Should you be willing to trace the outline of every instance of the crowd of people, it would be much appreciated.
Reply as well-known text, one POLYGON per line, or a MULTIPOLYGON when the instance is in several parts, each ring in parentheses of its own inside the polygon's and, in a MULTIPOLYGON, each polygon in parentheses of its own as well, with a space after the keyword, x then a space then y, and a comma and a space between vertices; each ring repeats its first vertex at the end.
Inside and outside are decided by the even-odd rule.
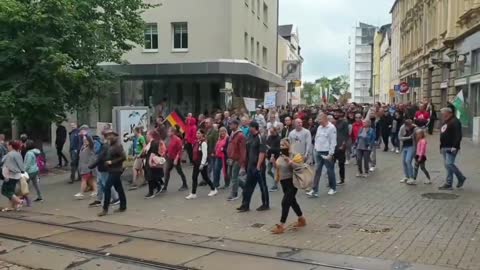
MULTIPOLYGON (((156 119, 155 127, 147 131, 138 126, 132 139, 133 167, 129 189, 134 190, 146 185, 149 189, 144 198, 151 199, 167 191, 174 167, 182 183, 179 191, 190 191, 186 199, 193 200, 199 196, 199 186, 209 186, 208 197, 216 196, 220 190, 228 192, 227 201, 241 200, 238 212, 250 211, 252 196, 257 185, 261 188, 261 205, 255 210, 264 212, 270 209, 270 192, 276 192, 281 185, 284 193, 280 223, 271 230, 277 235, 287 230, 286 222, 289 210, 293 209, 299 219, 292 226, 298 229, 307 225, 306 220, 296 199, 299 187, 295 179, 298 160, 315 167, 311 187, 304 191, 311 198, 319 197, 321 179, 325 168, 328 185, 327 194, 333 196, 338 192, 338 187, 346 184, 346 165, 355 160, 359 178, 368 178, 377 168, 376 152, 381 150, 394 152, 401 155, 404 176, 400 182, 416 186, 419 168, 425 173, 424 184, 432 184, 427 167, 427 133, 432 134, 437 113, 430 101, 418 105, 410 104, 387 105, 378 103, 368 106, 353 103, 306 107, 266 109, 259 106, 254 114, 250 115, 243 109, 195 116, 189 112, 185 120, 186 128, 183 133, 176 127, 168 126, 162 116, 156 119), (187 162, 193 167, 191 190, 183 169, 187 162), (185 150, 187 160, 183 160, 185 150)), ((124 172, 125 153, 117 133, 112 130, 104 130, 102 138, 90 135, 87 127, 73 124, 68 135, 65 128, 59 123, 57 133, 58 167, 67 166, 68 162, 62 151, 66 140, 70 139, 70 151, 71 183, 80 181, 80 191, 74 196, 81 200, 88 193, 94 199, 90 206, 104 206, 99 216, 107 215, 110 205, 120 205, 116 212, 127 211, 127 201, 120 175, 124 172)), ((12 202, 12 209, 19 209, 28 199, 17 195, 15 188, 23 173, 27 173, 37 192, 38 201, 43 201, 38 183, 38 170, 33 162, 38 152, 29 142, 11 141, 5 144, 4 137, 0 134, 0 153, 2 157, 4 182, 1 193, 12 202)), ((457 188, 462 188, 466 178, 454 163, 459 151, 462 138, 462 128, 452 105, 441 109, 440 145, 447 172, 446 182, 439 189, 450 191, 453 187, 453 176, 458 177, 457 188)))

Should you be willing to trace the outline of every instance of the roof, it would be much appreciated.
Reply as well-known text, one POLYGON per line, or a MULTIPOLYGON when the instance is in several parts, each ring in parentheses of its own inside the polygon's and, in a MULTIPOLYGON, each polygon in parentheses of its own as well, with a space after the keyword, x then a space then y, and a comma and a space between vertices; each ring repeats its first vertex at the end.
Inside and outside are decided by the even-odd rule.
POLYGON ((390 34, 391 30, 391 24, 387 24, 382 26, 381 26, 379 30, 377 31, 380 33, 385 34, 383 35, 387 34, 390 34))
POLYGON ((293 24, 288 24, 290 25, 282 25, 278 26, 278 35, 282 36, 283 37, 290 37, 292 34, 293 28, 293 24))
POLYGON ((394 12, 393 11, 398 3, 398 0, 395 0, 395 1, 391 9, 390 10, 389 14, 390 12, 390 14, 394 12))

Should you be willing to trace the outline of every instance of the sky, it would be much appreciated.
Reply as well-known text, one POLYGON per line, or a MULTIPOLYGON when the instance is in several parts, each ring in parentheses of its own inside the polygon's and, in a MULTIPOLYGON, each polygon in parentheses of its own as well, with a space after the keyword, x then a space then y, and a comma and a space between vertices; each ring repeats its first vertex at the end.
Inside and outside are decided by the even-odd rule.
POLYGON ((351 33, 356 22, 362 22, 378 26, 391 23, 391 16, 389 12, 395 0, 280 0, 280 24, 292 24, 298 28, 301 48, 304 60, 302 76, 304 81, 313 81, 323 76, 332 77, 340 75, 348 75, 348 55, 349 47, 348 40, 351 33))

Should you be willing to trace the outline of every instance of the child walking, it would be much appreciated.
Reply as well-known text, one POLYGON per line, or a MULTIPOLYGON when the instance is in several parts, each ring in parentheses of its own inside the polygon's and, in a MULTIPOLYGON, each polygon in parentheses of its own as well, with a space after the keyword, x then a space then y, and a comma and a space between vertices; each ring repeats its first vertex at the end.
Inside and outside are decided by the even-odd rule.
POLYGON ((427 179, 427 180, 424 181, 424 184, 432 184, 431 180, 430 175, 426 168, 426 164, 427 156, 426 158, 427 148, 427 141, 425 137, 425 133, 424 129, 418 129, 415 134, 417 143, 415 161, 414 174, 414 178, 407 182, 407 184, 414 185, 416 184, 416 180, 418 175, 418 172, 419 168, 423 171, 427 179))

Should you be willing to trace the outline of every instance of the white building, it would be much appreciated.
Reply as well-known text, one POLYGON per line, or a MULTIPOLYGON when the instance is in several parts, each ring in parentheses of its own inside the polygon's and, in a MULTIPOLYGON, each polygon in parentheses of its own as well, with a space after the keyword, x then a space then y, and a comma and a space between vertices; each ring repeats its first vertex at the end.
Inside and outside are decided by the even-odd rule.
POLYGON ((350 73, 350 91, 352 95, 352 101, 359 103, 373 103, 373 98, 371 94, 372 78, 373 43, 375 34, 377 28, 374 26, 362 23, 360 23, 354 27, 350 39, 349 65, 350 73))
POLYGON ((184 114, 189 112, 200 113, 214 109, 224 109, 231 106, 226 100, 237 100, 241 97, 250 97, 263 100, 265 92, 272 87, 283 86, 284 82, 278 74, 277 52, 278 48, 277 28, 278 24, 278 0, 144 0, 150 3, 159 5, 143 13, 143 17, 147 24, 144 33, 144 43, 123 56, 128 65, 105 65, 106 68, 124 74, 118 86, 119 98, 113 101, 113 106, 156 106, 161 103, 165 103, 169 110, 178 109, 184 114))
MULTIPOLYGON (((284 61, 295 61, 301 64, 303 61, 301 54, 300 42, 298 28, 294 27, 295 26, 290 24, 288 25, 280 25, 278 28, 278 64, 277 68, 281 76, 284 61)), ((288 82, 285 82, 283 86, 277 89, 277 105, 285 105, 291 101, 292 105, 297 105, 302 103, 301 98, 301 91, 302 87, 300 86, 295 87, 295 91, 292 93, 287 93, 288 86, 288 82)), ((301 81, 301 77, 297 79, 301 81)))

